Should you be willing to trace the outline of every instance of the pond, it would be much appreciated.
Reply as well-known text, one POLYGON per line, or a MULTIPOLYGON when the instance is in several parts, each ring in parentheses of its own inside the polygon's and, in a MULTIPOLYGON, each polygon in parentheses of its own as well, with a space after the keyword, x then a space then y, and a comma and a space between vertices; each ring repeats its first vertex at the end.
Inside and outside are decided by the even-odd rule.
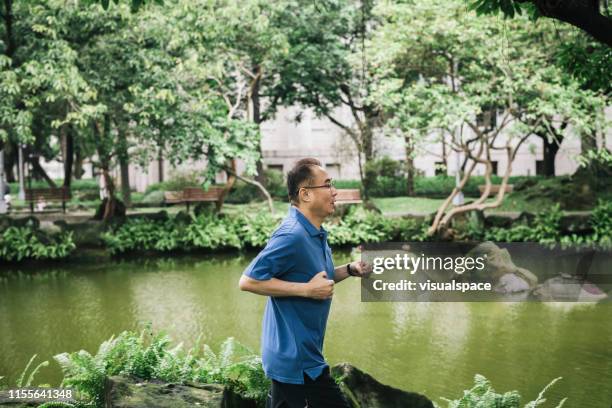
MULTIPOLYGON (((330 363, 348 362, 371 374, 380 381, 400 388, 425 394, 441 405, 439 397, 456 398, 472 385, 474 374, 479 373, 490 379, 498 392, 516 389, 522 394, 522 403, 534 399, 547 382, 559 376, 564 378, 546 394, 552 403, 568 396, 566 407, 610 408, 612 401, 612 304, 480 303, 361 303, 359 281, 354 279, 338 284, 335 293, 325 343, 325 355, 330 363)), ((92 256, 33 270, 25 268, 0 271, 0 373, 12 385, 33 354, 52 363, 37 375, 35 383, 59 384, 61 373, 52 356, 58 353, 83 349, 95 353, 101 342, 124 330, 139 330, 149 321, 155 330, 164 330, 176 341, 191 347, 199 334, 215 351, 226 338, 231 336, 258 352, 262 315, 266 298, 239 291, 236 285, 241 274, 255 253, 121 260, 92 256)), ((337 263, 346 262, 350 254, 340 251, 334 256, 337 263)))

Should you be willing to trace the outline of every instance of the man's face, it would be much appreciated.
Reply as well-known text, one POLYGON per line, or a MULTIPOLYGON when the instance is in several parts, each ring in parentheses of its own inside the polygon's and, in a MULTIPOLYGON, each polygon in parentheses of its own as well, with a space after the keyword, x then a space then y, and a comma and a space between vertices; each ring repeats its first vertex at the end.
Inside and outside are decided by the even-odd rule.
POLYGON ((335 199, 337 192, 334 187, 328 187, 332 180, 326 171, 321 166, 313 166, 311 169, 313 176, 313 182, 304 186, 307 187, 318 187, 306 189, 310 200, 306 203, 311 211, 321 217, 326 217, 332 214, 335 210, 335 199))

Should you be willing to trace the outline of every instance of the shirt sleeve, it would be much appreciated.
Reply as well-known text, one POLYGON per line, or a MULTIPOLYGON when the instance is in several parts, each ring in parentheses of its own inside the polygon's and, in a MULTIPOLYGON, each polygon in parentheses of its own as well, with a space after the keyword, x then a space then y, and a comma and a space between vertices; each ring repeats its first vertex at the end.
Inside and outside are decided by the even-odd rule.
POLYGON ((277 277, 293 269, 295 262, 295 234, 274 234, 265 247, 250 264, 246 269, 243 274, 255 280, 268 280, 274 277, 277 277))

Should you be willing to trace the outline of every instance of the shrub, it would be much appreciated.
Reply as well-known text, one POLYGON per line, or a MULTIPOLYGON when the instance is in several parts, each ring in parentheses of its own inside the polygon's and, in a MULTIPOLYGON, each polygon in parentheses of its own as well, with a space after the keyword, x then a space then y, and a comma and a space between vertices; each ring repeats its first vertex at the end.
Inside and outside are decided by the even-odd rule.
POLYGON ((64 374, 62 385, 72 387, 82 394, 86 402, 98 407, 104 406, 104 385, 106 377, 115 375, 134 376, 143 380, 158 380, 179 383, 218 383, 223 384, 245 397, 256 399, 262 406, 270 384, 264 374, 260 358, 249 349, 230 337, 221 345, 220 352, 216 355, 208 345, 201 346, 199 341, 189 350, 183 350, 182 345, 171 347, 171 339, 162 333, 154 334, 148 327, 139 334, 134 332, 125 332, 102 343, 95 356, 83 350, 72 353, 62 353, 54 357, 61 367, 64 374))
POLYGON ((0 261, 20 261, 28 259, 61 259, 69 256, 75 247, 71 232, 65 232, 55 235, 50 235, 32 226, 22 226, 20 227, 12 226, 0 233, 0 261))
MULTIPOLYGON (((510 391, 503 394, 496 393, 491 384, 484 376, 477 374, 474 379, 475 385, 470 389, 464 391, 464 395, 459 399, 455 400, 451 400, 444 398, 440 398, 448 403, 448 408, 520 408, 520 394, 516 391, 510 391)), ((535 408, 542 405, 546 401, 543 397, 544 393, 562 377, 555 379, 545 386, 536 399, 526 404, 523 408, 535 408)), ((565 404, 566 397, 555 407, 560 408, 565 404)))
POLYGON ((103 234, 102 238, 112 255, 133 251, 156 251, 163 252, 177 250, 206 249, 210 250, 225 249, 242 249, 246 247, 260 247, 266 244, 269 237, 278 224, 279 218, 267 213, 260 213, 255 215, 243 214, 232 216, 220 216, 213 214, 190 215, 185 217, 177 217, 160 220, 145 218, 128 219, 125 223, 103 234))

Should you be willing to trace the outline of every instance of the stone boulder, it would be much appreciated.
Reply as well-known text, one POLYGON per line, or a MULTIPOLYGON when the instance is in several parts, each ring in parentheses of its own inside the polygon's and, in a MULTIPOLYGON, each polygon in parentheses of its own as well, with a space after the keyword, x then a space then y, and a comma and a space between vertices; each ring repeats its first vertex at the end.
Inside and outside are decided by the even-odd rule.
POLYGON ((595 285, 579 277, 562 274, 562 275, 551 278, 538 285, 532 292, 532 297, 541 301, 565 301, 588 302, 595 302, 606 299, 608 295, 595 285))
POLYGON ((401 390, 387 385, 382 384, 366 373, 347 363, 335 365, 332 369, 332 375, 336 378, 340 378, 342 382, 341 388, 347 400, 352 408, 434 408, 432 401, 420 394, 401 390))
POLYGON ((255 408, 256 404, 254 400, 243 399, 220 384, 190 384, 184 385, 154 381, 142 381, 132 378, 116 376, 107 379, 105 387, 105 408, 189 408, 193 407, 214 408, 255 408))
POLYGON ((484 242, 470 250, 466 256, 474 258, 479 257, 486 257, 486 266, 484 270, 476 273, 475 278, 494 282, 495 290, 500 293, 511 293, 527 291, 535 287, 538 283, 538 279, 533 273, 526 269, 516 266, 513 262, 507 249, 500 248, 495 244, 491 242, 484 242))

